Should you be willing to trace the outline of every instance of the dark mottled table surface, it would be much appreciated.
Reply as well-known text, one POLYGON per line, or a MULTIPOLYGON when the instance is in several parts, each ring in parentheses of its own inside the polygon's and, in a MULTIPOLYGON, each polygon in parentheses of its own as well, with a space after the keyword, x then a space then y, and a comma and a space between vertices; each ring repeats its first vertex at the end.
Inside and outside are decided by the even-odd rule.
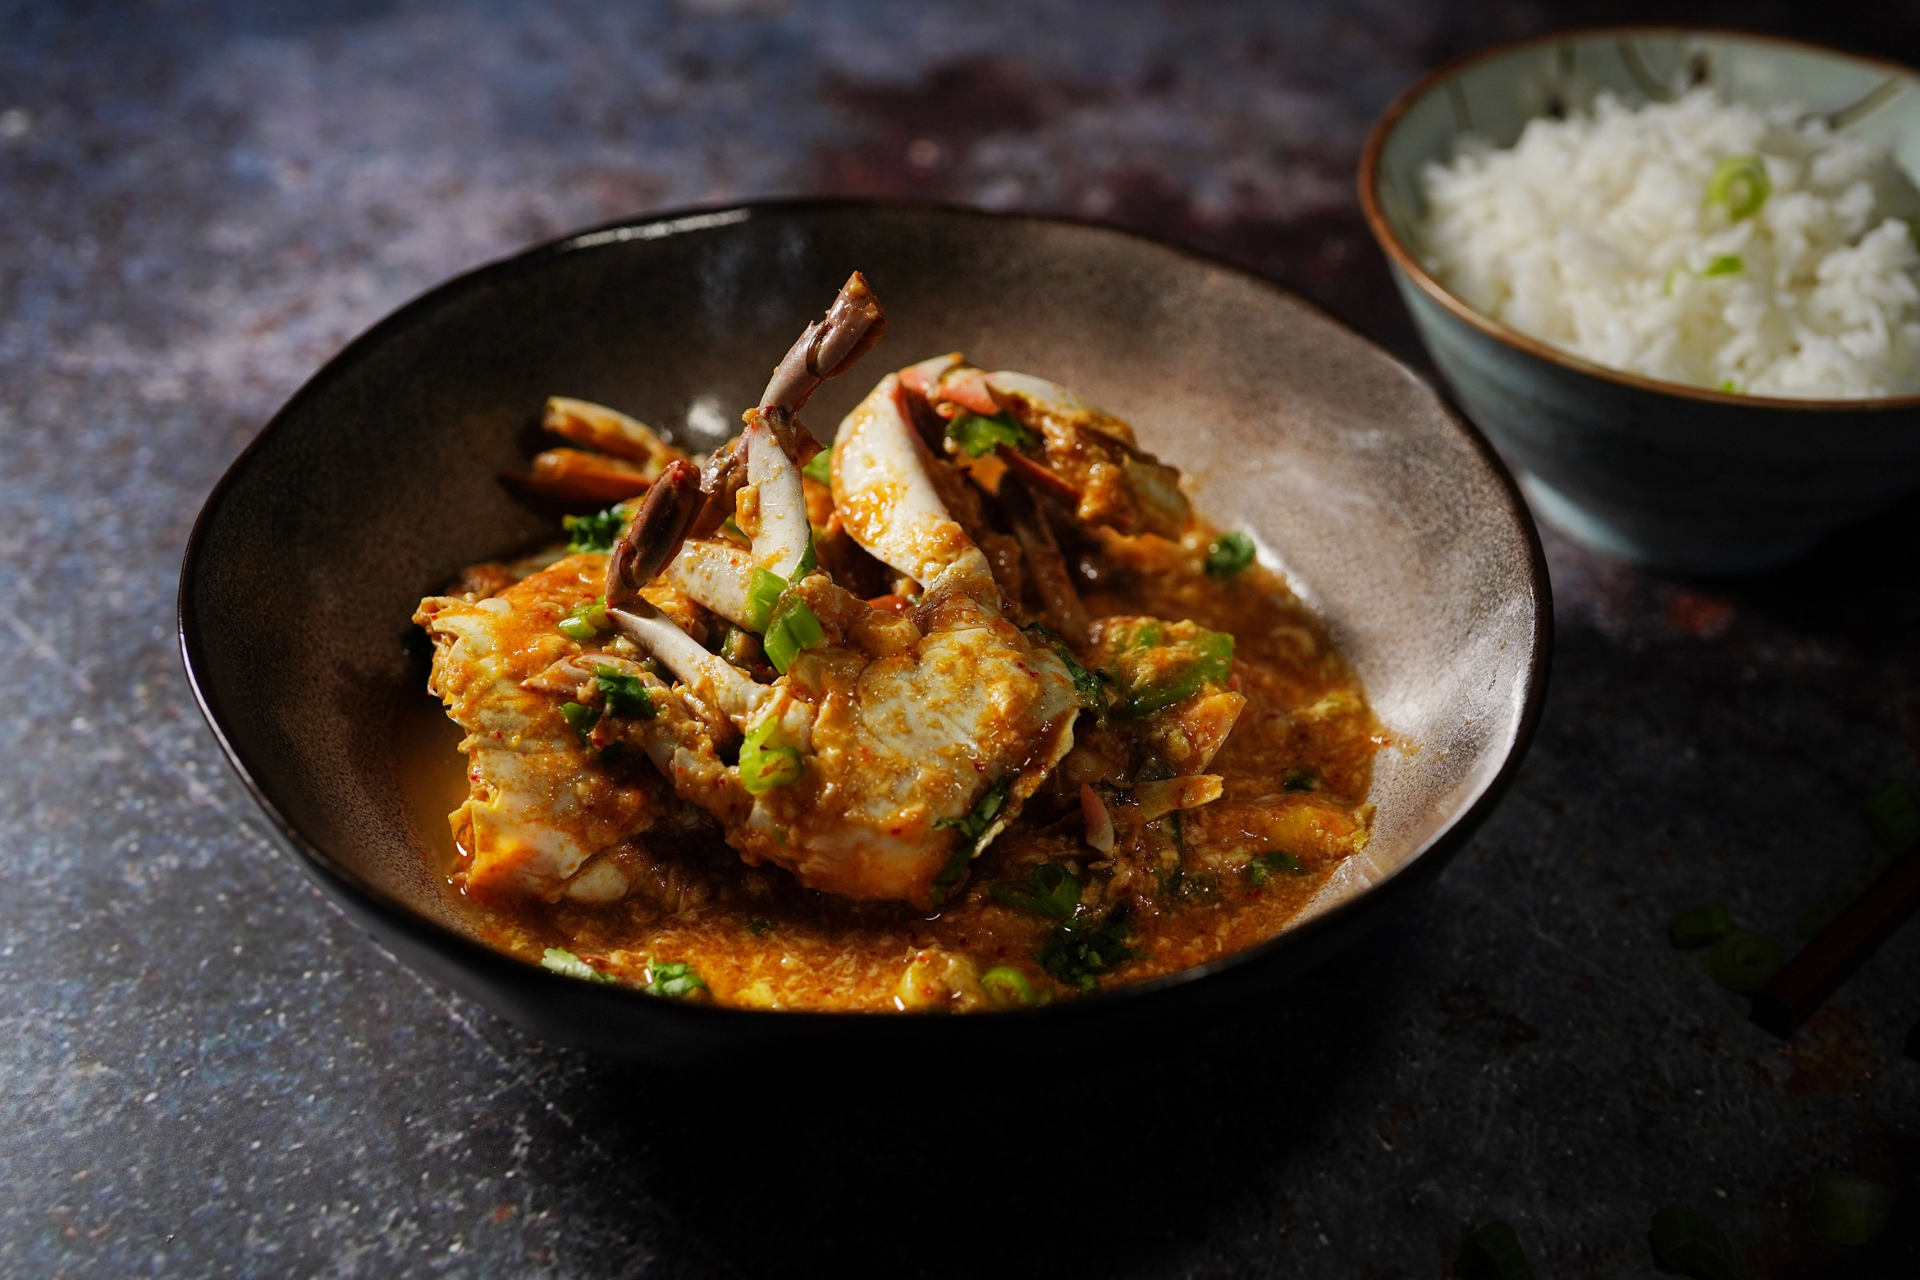
MULTIPOLYGON (((1676 14, 1671 7, 1308 0, 1258 5, 736 0, 612 4, 349 0, 291 5, 154 0, 140 5, 0 3, 0 712, 8 747, 0 777, 0 1272, 8 1276, 1009 1274, 1439 1276, 1477 1223, 1512 1222, 1542 1277, 1649 1276, 1648 1218, 1670 1202, 1707 1213, 1742 1247, 1750 1276, 1910 1275, 1920 1271, 1920 1069, 1898 1046, 1920 1009, 1920 926, 1895 937, 1791 1044, 1769 1038, 1662 933, 1677 907, 1715 900, 1782 941, 1810 904, 1863 881, 1878 858, 1859 805, 1877 778, 1915 779, 1920 740, 1920 500, 1836 536, 1800 565, 1747 581, 1680 581, 1610 564, 1549 535, 1559 646, 1544 724, 1511 797, 1415 911, 1272 1006, 1051 1079, 1010 1061, 982 1078, 952 1079, 939 1062, 882 1062, 841 1081, 773 1062, 732 1083, 670 1078, 544 1045, 402 969, 320 901, 229 775, 190 701, 172 637, 175 574, 190 521, 216 477, 276 406, 352 334, 447 275, 574 227, 653 208, 788 192, 904 193, 1105 218, 1212 248, 1299 289, 1419 366, 1422 358, 1358 215, 1351 174, 1372 116, 1422 69, 1493 40, 1566 24, 1676 14), (1900 1192, 1895 1228, 1853 1252, 1809 1236, 1795 1203, 1810 1174, 1858 1169, 1900 1192)), ((1920 61, 1914 8, 1729 4, 1690 12, 1920 61)))

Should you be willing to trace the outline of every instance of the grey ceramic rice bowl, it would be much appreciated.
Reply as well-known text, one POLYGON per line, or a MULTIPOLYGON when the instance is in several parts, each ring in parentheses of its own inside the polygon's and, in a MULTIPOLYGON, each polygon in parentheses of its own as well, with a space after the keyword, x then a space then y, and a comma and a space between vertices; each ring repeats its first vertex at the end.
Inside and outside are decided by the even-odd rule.
POLYGON ((1461 405, 1513 465, 1536 516, 1586 545, 1630 560, 1685 571, 1728 572, 1761 568, 1793 557, 1837 525, 1872 513, 1920 480, 1920 396, 1863 400, 1800 400, 1740 395, 1669 383, 1596 365, 1473 310, 1429 272, 1418 253, 1422 168, 1451 157, 1457 137, 1473 132, 1506 147, 1536 114, 1579 107, 1602 87, 1634 106, 1694 83, 1713 84, 1726 99, 1764 106, 1787 101, 1843 116, 1845 129, 1893 141, 1895 157, 1910 174, 1920 173, 1920 78, 1904 68, 1774 38, 1732 33, 1637 28, 1559 34, 1495 49, 1434 73, 1396 100, 1375 126, 1358 177, 1363 207, 1419 332, 1461 405))

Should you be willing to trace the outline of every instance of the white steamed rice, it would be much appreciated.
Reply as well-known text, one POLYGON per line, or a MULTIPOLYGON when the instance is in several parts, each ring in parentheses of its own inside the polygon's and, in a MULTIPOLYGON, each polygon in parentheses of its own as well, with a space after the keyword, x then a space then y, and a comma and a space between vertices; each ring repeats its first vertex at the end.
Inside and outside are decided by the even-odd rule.
POLYGON ((1802 119, 1804 110, 1724 104, 1707 88, 1633 110, 1603 92, 1590 115, 1532 121, 1509 150, 1465 137, 1450 165, 1429 165, 1422 176, 1428 212, 1423 248, 1429 269, 1469 304, 1521 331, 1600 364, 1660 379, 1758 395, 1827 399, 1920 393, 1920 258, 1906 217, 1920 213, 1920 194, 1884 148, 1802 119), (1732 218, 1729 203, 1705 198, 1717 167, 1729 158, 1756 155, 1762 160, 1772 191, 1754 214, 1732 218))

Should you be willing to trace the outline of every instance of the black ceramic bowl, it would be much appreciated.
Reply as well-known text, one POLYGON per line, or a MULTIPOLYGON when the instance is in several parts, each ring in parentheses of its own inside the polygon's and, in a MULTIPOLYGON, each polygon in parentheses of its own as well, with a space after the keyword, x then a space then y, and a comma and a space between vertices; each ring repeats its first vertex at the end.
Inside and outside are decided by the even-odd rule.
POLYGON ((219 483, 194 528, 183 569, 179 626, 189 678, 224 751, 290 848, 329 897, 407 963, 546 1038, 667 1064, 778 1054, 1037 1047, 1272 989, 1348 942, 1433 872, 1490 809, 1517 767, 1541 704, 1551 639, 1547 578, 1537 539, 1510 480, 1485 444, 1421 379, 1284 290, 1212 260, 1111 229, 1040 218, 888 204, 795 201, 670 217, 585 233, 465 275, 413 302, 354 342, 291 399, 219 483), (1189 472, 1202 510, 1219 524, 1247 526, 1329 624, 1389 729, 1418 750, 1383 750, 1375 778, 1376 834, 1300 925, 1259 947, 1173 977, 1032 1011, 956 1018, 751 1012, 686 1005, 552 975, 476 942, 430 868, 431 824, 403 795, 404 726, 425 700, 425 652, 409 620, 416 603, 471 562, 552 540, 553 515, 532 510, 495 477, 525 463, 545 396, 564 393, 614 405, 704 447, 688 411, 715 405, 728 420, 750 403, 779 355, 855 267, 865 272, 891 317, 887 340, 859 374, 827 385, 807 417, 827 431, 882 372, 946 350, 1058 380, 1135 424, 1144 446, 1189 472))

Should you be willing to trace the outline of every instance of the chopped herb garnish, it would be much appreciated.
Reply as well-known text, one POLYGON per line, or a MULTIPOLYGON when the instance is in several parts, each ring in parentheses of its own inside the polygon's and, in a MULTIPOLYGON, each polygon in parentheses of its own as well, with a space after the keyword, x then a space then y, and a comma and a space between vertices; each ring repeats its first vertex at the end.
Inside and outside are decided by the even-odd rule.
POLYGON ((1705 1218, 1682 1208, 1668 1207, 1657 1211, 1652 1220, 1649 1242, 1656 1267, 1665 1274, 1691 1277, 1695 1280, 1740 1280, 1742 1269, 1737 1254, 1723 1233, 1705 1218))
POLYGON ((618 504, 591 515, 563 517, 563 527, 569 535, 569 550, 576 552, 610 552, 620 537, 626 522, 625 507, 618 504))
POLYGON ((731 664, 740 667, 749 667, 765 661, 765 655, 759 637, 743 628, 729 624, 724 634, 720 651, 720 655, 731 664))
POLYGON ((776 735, 781 726, 777 717, 769 716, 747 734, 741 748, 738 764, 743 785, 749 793, 756 795, 797 781, 803 770, 802 757, 797 747, 777 741, 776 735))
POLYGON ((566 722, 583 741, 588 740, 591 732, 599 718, 599 712, 594 708, 569 700, 560 707, 560 713, 566 722))
POLYGON ((1466 1237, 1454 1268, 1454 1275, 1460 1280, 1535 1280, 1535 1273, 1521 1248, 1515 1230, 1505 1222, 1493 1220, 1466 1237))
POLYGON ((1210 543, 1204 563, 1204 570, 1208 576, 1219 578, 1233 576, 1248 567, 1255 560, 1256 548, 1251 537, 1243 531, 1233 531, 1222 535, 1210 543))
POLYGON ((1712 904, 1693 907, 1676 915, 1669 924, 1669 935, 1674 947, 1691 950, 1708 946, 1716 942, 1728 933, 1732 927, 1728 913, 1723 906, 1712 904))
POLYGON ((1256 859, 1247 864, 1245 871, 1246 878, 1250 886, 1254 888, 1261 888, 1266 883, 1270 876, 1269 870, 1263 861, 1256 859))
POLYGON ((1807 1204, 1809 1223, 1817 1234, 1836 1243, 1853 1246, 1865 1244, 1877 1237, 1888 1224, 1893 1198, 1889 1188, 1853 1173, 1832 1171, 1816 1175, 1812 1182, 1807 1204))
POLYGON ((607 715, 650 720, 655 717, 655 708, 649 692, 637 676, 622 673, 613 667, 603 666, 596 671, 595 682, 605 698, 607 715))
POLYGON ((1854 894, 1843 891, 1827 896, 1796 919, 1792 927, 1793 936, 1803 941, 1811 940, 1825 930, 1853 901, 1854 894))
POLYGON ((571 951, 559 948, 546 948, 541 963, 543 968, 562 975, 582 980, 600 983, 614 983, 616 979, 591 967, 571 951))
POLYGON ((649 994, 669 999, 684 1000, 696 992, 707 990, 707 984, 689 962, 664 962, 650 958, 648 962, 649 984, 643 989, 649 994))
POLYGON ((1752 995, 1766 985, 1785 963, 1779 949, 1769 938, 1749 930, 1732 927, 1706 953, 1705 964, 1709 976, 1725 989, 1740 995, 1752 995))
POLYGON ((1761 156, 1750 154, 1728 157, 1719 163, 1709 181, 1706 194, 1707 203, 1724 205, 1730 218, 1736 221, 1755 215, 1763 206, 1771 193, 1771 183, 1761 156))
POLYGON ((1306 869, 1297 856, 1285 850, 1271 850, 1259 855, 1259 860, 1272 870, 1296 874, 1304 873, 1306 869))
POLYGON ((765 568, 756 568, 751 575, 748 592, 748 622, 750 630, 764 634, 776 606, 789 585, 785 579, 765 568))
POLYGON ((1065 867, 1050 862, 1033 868, 1025 881, 997 883, 988 892, 997 900, 1047 917, 1064 918, 1072 914, 1081 899, 1082 886, 1065 867))
POLYGON ((817 571, 819 562, 814 540, 811 535, 790 579, 791 583, 797 584, 809 575, 817 571))
POLYGON ((802 470, 803 476, 822 484, 830 484, 833 446, 829 444, 813 457, 802 470))
POLYGON ((935 820, 935 828, 957 828, 962 837, 948 861, 934 881, 932 900, 937 904, 943 900, 947 891, 961 879, 969 862, 977 853, 986 834, 1006 802, 1013 776, 1007 774, 988 788, 965 815, 957 818, 935 820))
POLYGON ((1042 968, 1062 982, 1089 993, 1098 986, 1099 976, 1128 959, 1144 958, 1146 953, 1128 944, 1134 932, 1123 905, 1101 920, 1084 911, 1057 927, 1037 953, 1042 968))
POLYGON ((980 982, 990 1000, 998 1006, 1030 1006, 1036 1002, 1036 993, 1032 984, 1025 974, 1012 966, 994 966, 981 974, 980 982))
POLYGON ((1088 670, 1077 660, 1063 639, 1041 624, 1032 624, 1025 628, 1026 632, 1051 648, 1064 665, 1075 690, 1076 698, 1084 708, 1096 711, 1102 721, 1112 698, 1112 680, 1104 674, 1088 670))
POLYGON ((800 652, 823 644, 826 638, 823 628, 811 608, 794 594, 781 597, 769 620, 763 638, 763 646, 769 662, 781 673, 786 673, 800 652))
POLYGON ((1299 768, 1288 773, 1283 782, 1283 790, 1290 792, 1311 792, 1317 790, 1319 785, 1319 777, 1315 771, 1305 768, 1299 768))
POLYGON ((1004 412, 990 417, 970 413, 961 415, 947 426, 946 436, 970 457, 978 458, 1003 444, 1018 448, 1040 443, 1039 437, 1004 412))
POLYGON ((756 917, 749 917, 745 925, 749 933, 756 937, 765 935, 773 929, 773 925, 766 920, 756 917))
POLYGON ((580 641, 590 641, 602 630, 607 627, 607 607, 603 596, 579 603, 565 615, 557 625, 558 629, 570 638, 580 641))
POLYGON ((1739 394, 1739 389, 1737 384, 1733 379, 1728 379, 1719 385, 1718 389, 1724 393, 1731 394, 1739 394))
POLYGON ((1724 255, 1713 258, 1701 274, 1705 277, 1714 277, 1741 273, 1744 269, 1743 259, 1736 255, 1724 255))
POLYGON ((1866 817, 1874 836, 1890 853, 1899 854, 1920 840, 1920 808, 1916 808, 1914 799, 1900 780, 1889 778, 1880 783, 1867 797, 1864 805, 1866 817))
POLYGON ((1208 682, 1224 686, 1231 677, 1235 642, 1231 633, 1209 631, 1189 623, 1176 624, 1170 637, 1158 621, 1143 622, 1113 653, 1110 670, 1123 692, 1119 713, 1136 717, 1150 714, 1194 695, 1208 682))

